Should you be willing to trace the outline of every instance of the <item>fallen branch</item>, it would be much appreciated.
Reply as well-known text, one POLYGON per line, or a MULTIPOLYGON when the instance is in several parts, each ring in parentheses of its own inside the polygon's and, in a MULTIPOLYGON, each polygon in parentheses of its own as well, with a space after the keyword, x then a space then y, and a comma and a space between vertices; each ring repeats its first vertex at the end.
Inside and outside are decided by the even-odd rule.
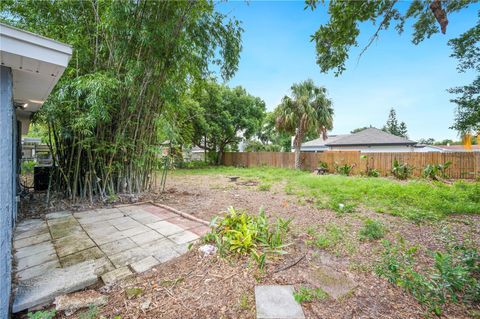
POLYGON ((286 270, 295 266, 296 265, 306 257, 306 254, 305 254, 301 256, 301 257, 291 264, 288 265, 273 271, 272 273, 277 273, 286 270))

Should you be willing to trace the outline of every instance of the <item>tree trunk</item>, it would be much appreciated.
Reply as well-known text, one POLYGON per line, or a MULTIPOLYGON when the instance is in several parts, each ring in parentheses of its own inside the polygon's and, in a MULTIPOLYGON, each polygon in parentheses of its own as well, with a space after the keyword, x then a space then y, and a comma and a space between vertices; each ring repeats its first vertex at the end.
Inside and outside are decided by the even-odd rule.
POLYGON ((301 167, 301 160, 300 143, 299 145, 295 145, 295 169, 300 169, 301 167))
POLYGON ((294 139, 295 157, 295 169, 300 169, 301 167, 301 146, 303 138, 303 132, 299 129, 298 128, 294 139))

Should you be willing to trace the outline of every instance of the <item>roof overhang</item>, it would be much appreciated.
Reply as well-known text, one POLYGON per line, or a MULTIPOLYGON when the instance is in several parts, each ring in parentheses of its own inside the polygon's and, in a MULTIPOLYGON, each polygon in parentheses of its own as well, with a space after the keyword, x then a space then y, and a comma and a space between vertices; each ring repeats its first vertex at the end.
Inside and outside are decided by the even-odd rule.
POLYGON ((72 54, 72 47, 63 43, 22 30, 0 23, 0 62, 2 66, 10 67, 12 69, 13 81, 13 93, 14 103, 17 107, 17 115, 20 120, 29 119, 31 114, 39 110, 49 95, 63 73, 68 64, 72 54))

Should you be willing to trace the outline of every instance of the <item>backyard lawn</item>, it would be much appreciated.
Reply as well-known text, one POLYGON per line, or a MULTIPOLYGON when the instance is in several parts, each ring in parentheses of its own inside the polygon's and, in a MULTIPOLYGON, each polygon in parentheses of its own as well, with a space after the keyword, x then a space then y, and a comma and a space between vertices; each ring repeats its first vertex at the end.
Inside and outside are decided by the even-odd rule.
MULTIPOLYGON (((217 230, 182 256, 137 279, 136 285, 144 288, 144 298, 154 299, 156 307, 146 312, 147 316, 162 316, 246 318, 255 318, 254 286, 271 284, 294 285, 296 298, 301 304, 307 318, 422 318, 436 315, 454 318, 479 318, 478 302, 480 295, 479 273, 480 219, 480 184, 476 182, 454 182, 446 184, 421 180, 398 181, 390 178, 369 178, 334 175, 318 176, 308 172, 265 167, 251 168, 212 167, 212 168, 174 170, 168 178, 165 192, 155 200, 205 220, 226 216, 216 220, 217 230), (219 250, 215 255, 204 256, 197 248, 206 242, 216 245, 219 250), (229 206, 235 207, 235 216, 226 213, 229 206), (263 215, 261 210, 269 220, 268 233, 263 215), (237 181, 230 181, 230 176, 239 176, 237 181), (282 233, 283 227, 288 227, 288 232, 282 233)), ((120 288, 110 292, 112 304, 102 310, 106 314, 116 313, 135 317, 140 315, 141 300, 124 300, 124 290, 120 288)))
POLYGON ((343 207, 353 211, 357 207, 363 207, 378 212, 382 212, 407 218, 415 221, 434 220, 453 214, 471 214, 480 213, 480 183, 459 181, 448 184, 437 182, 433 183, 424 179, 420 179, 403 182, 386 178, 371 178, 336 175, 317 176, 308 172, 266 167, 254 168, 213 167, 204 169, 180 170, 176 171, 174 175, 216 175, 237 176, 247 179, 252 179, 259 182, 258 190, 268 190, 272 188, 277 192, 283 192, 297 196, 300 202, 307 201, 312 203, 319 208, 329 208, 341 213, 343 207))

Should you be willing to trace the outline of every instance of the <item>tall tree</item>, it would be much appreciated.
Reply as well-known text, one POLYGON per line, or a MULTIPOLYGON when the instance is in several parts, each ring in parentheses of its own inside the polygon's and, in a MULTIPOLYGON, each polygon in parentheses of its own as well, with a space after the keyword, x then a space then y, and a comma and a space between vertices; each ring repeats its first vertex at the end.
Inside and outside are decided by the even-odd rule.
MULTIPOLYGON (((328 8, 329 20, 318 29, 312 37, 316 44, 317 62, 322 72, 328 72, 332 70, 337 76, 346 70, 345 64, 349 57, 350 49, 359 46, 358 39, 361 34, 359 24, 370 22, 375 26, 375 30, 361 50, 360 58, 378 38, 381 32, 394 26, 399 33, 403 33, 406 25, 411 25, 413 30, 412 41, 415 45, 439 32, 447 34, 448 18, 451 14, 463 10, 472 5, 478 8, 478 0, 454 0, 450 1, 434 0, 419 0, 411 1, 407 9, 401 8, 403 2, 395 0, 353 1, 332 0, 320 2, 328 8)), ((457 105, 455 120, 452 128, 462 133, 480 131, 480 47, 480 10, 478 10, 479 18, 476 24, 457 38, 450 40, 449 44, 453 49, 453 56, 459 60, 458 71, 463 72, 470 70, 476 73, 477 77, 471 84, 450 89, 449 92, 458 96, 450 100, 457 105)), ((306 8, 316 9, 320 0, 306 0, 306 8)))
POLYGON ((214 161, 219 165, 222 161, 222 156, 227 147, 235 147, 243 139, 248 139, 256 133, 261 125, 265 112, 265 105, 264 101, 247 93, 245 89, 241 87, 230 88, 226 86, 218 84, 214 82, 210 82, 194 93, 194 97, 203 111, 195 118, 196 124, 196 131, 194 135, 194 144, 208 151, 216 154, 214 161))
POLYGON ((291 86, 291 97, 285 96, 280 104, 275 111, 276 115, 276 127, 281 131, 294 135, 294 139, 293 143, 295 151, 295 168, 301 168, 300 149, 303 141, 307 132, 314 129, 326 139, 327 135, 327 131, 333 129, 333 109, 331 100, 327 98, 327 90, 323 87, 316 86, 313 80, 309 79, 291 86))
POLYGON ((72 198, 99 195, 103 198, 118 192, 138 192, 147 189, 151 183, 152 172, 158 164, 157 160, 159 129, 162 119, 168 122, 180 103, 183 92, 187 91, 191 83, 202 81, 210 75, 210 67, 217 63, 223 78, 229 79, 238 68, 242 29, 236 20, 227 19, 225 15, 215 11, 214 3, 208 0, 192 1, 121 0, 49 1, 18 0, 2 2, 0 18, 8 23, 72 45, 74 49, 69 66, 42 109, 43 119, 49 128, 50 143, 54 152, 55 166, 55 186, 72 198))
POLYGON ((403 137, 407 137, 407 128, 405 123, 403 122, 399 123, 397 119, 396 112, 394 108, 390 108, 389 116, 385 125, 382 129, 384 131, 394 135, 403 137))
POLYGON ((462 133, 477 132, 480 134, 480 11, 479 18, 475 27, 469 30, 458 37, 449 41, 449 45, 454 49, 452 56, 458 59, 459 63, 457 68, 459 72, 473 71, 477 74, 475 80, 470 84, 453 88, 448 91, 458 96, 450 100, 457 105, 455 122, 452 128, 462 133))

